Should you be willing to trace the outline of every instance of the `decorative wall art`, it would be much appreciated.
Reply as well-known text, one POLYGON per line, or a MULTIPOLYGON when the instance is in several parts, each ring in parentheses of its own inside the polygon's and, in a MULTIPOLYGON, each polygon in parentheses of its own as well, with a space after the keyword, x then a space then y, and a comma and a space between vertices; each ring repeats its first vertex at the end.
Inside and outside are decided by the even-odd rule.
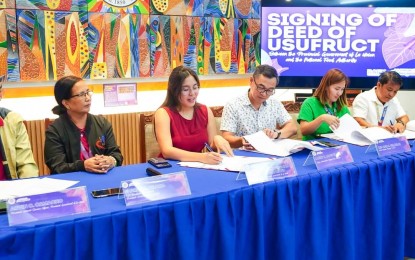
POLYGON ((171 70, 178 65, 190 66, 200 75, 223 74, 229 73, 236 74, 251 73, 260 60, 258 51, 260 30, 259 10, 260 0, 142 0, 138 1, 128 0, 0 0, 0 75, 9 81, 53 81, 65 75, 73 74, 84 78, 97 79, 124 78, 164 77, 169 75, 171 70))

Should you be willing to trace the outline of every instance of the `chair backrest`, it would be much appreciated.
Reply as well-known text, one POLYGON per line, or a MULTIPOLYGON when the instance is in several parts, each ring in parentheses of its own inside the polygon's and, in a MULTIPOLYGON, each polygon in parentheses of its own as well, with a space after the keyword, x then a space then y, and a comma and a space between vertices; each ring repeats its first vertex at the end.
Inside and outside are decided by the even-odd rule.
POLYGON ((139 124, 139 128, 140 156, 140 162, 146 162, 149 158, 153 157, 157 157, 159 155, 160 151, 158 143, 156 139, 154 128, 154 112, 146 112, 140 114, 139 124))
POLYGON ((45 131, 48 125, 45 121, 50 119, 42 120, 44 119, 40 120, 23 121, 25 125, 31 145, 32 150, 34 159, 39 169, 39 175, 43 176, 44 175, 49 175, 50 171, 44 162, 44 153, 45 131))
POLYGON ((221 134, 220 128, 222 116, 224 106, 212 106, 210 108, 215 118, 216 128, 217 131, 216 132, 217 134, 221 134))
POLYGON ((123 165, 135 164, 140 162, 140 150, 138 145, 140 141, 139 131, 139 113, 136 112, 132 113, 110 114, 100 115, 107 119, 111 123, 116 141, 120 148, 123 156, 123 165))
POLYGON ((297 134, 289 138, 294 139, 300 140, 302 139, 302 135, 299 127, 299 123, 297 121, 298 116, 300 108, 302 103, 298 102, 287 101, 283 101, 282 103, 287 111, 291 116, 293 120, 296 125, 297 129, 297 134))

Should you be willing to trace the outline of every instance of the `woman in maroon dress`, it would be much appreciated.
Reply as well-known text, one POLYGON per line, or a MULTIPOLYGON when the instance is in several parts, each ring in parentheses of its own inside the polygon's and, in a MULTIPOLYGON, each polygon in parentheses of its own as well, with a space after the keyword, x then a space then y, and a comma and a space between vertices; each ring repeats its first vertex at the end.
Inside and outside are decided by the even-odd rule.
POLYGON ((217 134, 214 117, 212 111, 207 107, 197 102, 200 86, 200 82, 196 73, 188 67, 180 66, 174 69, 169 78, 166 98, 162 105, 155 113, 155 128, 156 136, 163 157, 183 161, 197 161, 209 164, 217 164, 221 162, 222 158, 219 152, 223 152, 229 156, 233 156, 233 153, 228 142, 222 136, 217 134), (217 149, 218 152, 210 151, 205 153, 201 153, 205 146, 209 148, 217 149))

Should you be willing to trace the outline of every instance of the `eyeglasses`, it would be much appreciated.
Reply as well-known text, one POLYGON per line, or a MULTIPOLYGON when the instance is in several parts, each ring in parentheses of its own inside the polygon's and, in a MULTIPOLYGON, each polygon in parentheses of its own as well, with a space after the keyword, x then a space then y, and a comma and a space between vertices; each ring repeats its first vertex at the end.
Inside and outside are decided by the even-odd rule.
POLYGON ((86 96, 87 96, 91 97, 93 93, 92 91, 88 89, 88 90, 81 92, 77 94, 71 96, 70 98, 78 97, 82 97, 86 98, 86 96))
POLYGON ((181 89, 182 94, 187 95, 191 92, 190 91, 191 89, 194 93, 195 92, 199 91, 200 87, 196 85, 190 88, 191 87, 185 87, 181 89))
POLYGON ((270 96, 274 94, 275 94, 275 88, 270 88, 268 89, 262 86, 258 86, 258 85, 255 80, 255 78, 253 78, 254 83, 257 89, 260 94, 264 94, 264 93, 269 96, 270 96))

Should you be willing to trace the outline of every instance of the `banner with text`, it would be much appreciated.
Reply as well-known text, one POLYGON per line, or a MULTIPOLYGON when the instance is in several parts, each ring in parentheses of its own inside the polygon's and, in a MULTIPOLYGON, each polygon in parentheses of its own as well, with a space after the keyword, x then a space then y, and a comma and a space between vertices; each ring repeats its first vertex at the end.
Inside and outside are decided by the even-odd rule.
POLYGON ((263 7, 262 12, 261 55, 261 63, 273 65, 282 76, 323 76, 330 68, 338 68, 345 72, 349 77, 379 76, 382 71, 393 69, 405 77, 415 77, 415 8, 382 8, 308 7, 263 7))

